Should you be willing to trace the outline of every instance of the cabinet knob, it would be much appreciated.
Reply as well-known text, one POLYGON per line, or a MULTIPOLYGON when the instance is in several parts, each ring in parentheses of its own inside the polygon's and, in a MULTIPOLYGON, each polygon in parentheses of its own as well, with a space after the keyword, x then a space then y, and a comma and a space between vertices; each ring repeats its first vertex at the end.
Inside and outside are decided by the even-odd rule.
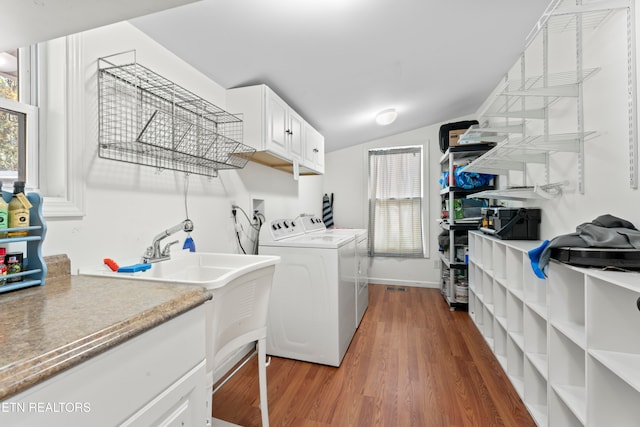
POLYGON ((292 135, 293 132, 289 129, 288 129, 284 132, 290 135, 292 135))
POLYGON ((314 153, 318 153, 320 151, 316 148, 314 148, 313 151, 314 153))

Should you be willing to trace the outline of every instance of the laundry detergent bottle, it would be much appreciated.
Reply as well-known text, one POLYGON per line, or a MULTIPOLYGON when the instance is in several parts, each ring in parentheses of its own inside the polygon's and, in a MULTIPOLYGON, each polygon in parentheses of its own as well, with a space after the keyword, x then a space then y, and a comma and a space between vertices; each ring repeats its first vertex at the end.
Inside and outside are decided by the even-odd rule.
MULTIPOLYGON (((30 224, 30 214, 29 210, 32 206, 24 193, 24 189, 25 185, 24 181, 16 181, 14 184, 13 196, 8 205, 8 224, 9 228, 17 228, 28 227, 30 224)), ((16 231, 7 233, 12 237, 28 235, 28 231, 16 231)))

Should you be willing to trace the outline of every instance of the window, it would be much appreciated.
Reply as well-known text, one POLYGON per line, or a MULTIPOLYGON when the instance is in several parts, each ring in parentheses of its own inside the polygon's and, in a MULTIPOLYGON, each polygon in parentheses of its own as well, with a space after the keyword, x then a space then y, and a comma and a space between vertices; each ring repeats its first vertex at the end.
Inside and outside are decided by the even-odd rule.
POLYGON ((371 256, 423 257, 425 252, 423 234, 423 179, 422 148, 421 146, 369 150, 369 252, 371 256))
MULTIPOLYGON (((15 128, 6 131, 3 141, 12 141, 17 148, 18 164, 17 170, 0 171, 0 179, 3 183, 3 189, 11 191, 12 182, 19 177, 26 181, 27 190, 40 192, 46 199, 42 210, 45 218, 65 218, 80 217, 84 215, 84 183, 82 179, 83 163, 83 144, 86 138, 85 132, 86 63, 84 59, 82 34, 75 34, 15 51, 0 52, 0 84, 6 91, 0 90, 0 121, 4 120, 8 130, 11 122, 15 128), (19 136, 12 136, 9 132, 17 132, 19 136), (39 108, 45 113, 40 115, 39 108)), ((0 156, 5 155, 0 145, 0 156)))
POLYGON ((32 171, 28 174, 28 153, 37 152, 38 121, 37 110, 32 101, 31 58, 31 48, 17 50, 0 52, 0 180, 4 185, 6 191, 11 190, 10 185, 17 180, 27 181, 30 186, 37 186, 37 168, 32 165, 32 171))

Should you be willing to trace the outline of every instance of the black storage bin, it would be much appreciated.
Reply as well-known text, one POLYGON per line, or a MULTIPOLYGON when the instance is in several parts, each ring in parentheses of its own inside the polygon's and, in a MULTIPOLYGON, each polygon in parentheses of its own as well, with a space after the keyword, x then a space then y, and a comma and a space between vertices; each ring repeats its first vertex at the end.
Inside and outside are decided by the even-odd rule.
POLYGON ((480 229, 484 233, 492 235, 503 240, 539 240, 539 228, 541 220, 541 209, 535 208, 493 208, 482 208, 482 225, 480 229))
POLYGON ((441 125, 439 132, 439 143, 441 152, 444 153, 449 147, 449 143, 450 131, 457 130, 465 130, 469 128, 473 125, 477 125, 480 123, 476 120, 469 120, 467 121, 462 121, 444 124, 445 125, 441 125))

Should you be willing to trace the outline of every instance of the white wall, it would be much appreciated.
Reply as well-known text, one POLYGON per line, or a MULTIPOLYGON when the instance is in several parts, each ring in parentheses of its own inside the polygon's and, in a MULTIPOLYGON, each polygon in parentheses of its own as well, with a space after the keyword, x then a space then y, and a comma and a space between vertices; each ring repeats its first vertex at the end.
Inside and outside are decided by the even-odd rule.
MULTIPOLYGON (((82 33, 86 92, 84 106, 87 119, 84 138, 84 163, 81 178, 85 184, 85 217, 69 219, 47 219, 48 231, 43 247, 44 255, 66 253, 71 257, 72 271, 91 265, 100 265, 106 256, 117 261, 137 260, 156 234, 178 223, 185 218, 185 182, 184 173, 169 171, 157 172, 154 168, 102 159, 97 156, 98 135, 97 58, 136 48, 137 62, 221 107, 225 107, 225 90, 176 57, 128 23, 120 23, 82 33)), ((189 217, 194 221, 195 229, 192 236, 199 251, 238 252, 231 212, 231 203, 239 204, 250 216, 253 198, 263 199, 267 217, 282 216, 288 217, 301 212, 320 214, 322 192, 321 177, 302 178, 297 183, 291 175, 250 162, 245 169, 221 171, 218 178, 210 178, 194 175, 189 176, 188 205, 189 217)), ((64 119, 64 111, 46 111, 49 118, 64 119)), ((185 236, 182 232, 175 236, 182 246, 185 236)))
POLYGON ((437 239, 440 229, 436 221, 440 216, 440 198, 437 184, 439 177, 439 160, 442 154, 439 149, 438 141, 439 125, 434 125, 336 151, 326 154, 324 188, 325 193, 334 193, 334 219, 337 227, 354 228, 367 228, 368 207, 367 196, 368 187, 367 176, 367 154, 369 149, 384 147, 422 145, 425 156, 424 179, 424 195, 426 203, 424 219, 424 234, 428 253, 426 257, 421 259, 376 257, 371 260, 369 276, 370 283, 378 283, 428 287, 439 287, 439 261, 437 239))

